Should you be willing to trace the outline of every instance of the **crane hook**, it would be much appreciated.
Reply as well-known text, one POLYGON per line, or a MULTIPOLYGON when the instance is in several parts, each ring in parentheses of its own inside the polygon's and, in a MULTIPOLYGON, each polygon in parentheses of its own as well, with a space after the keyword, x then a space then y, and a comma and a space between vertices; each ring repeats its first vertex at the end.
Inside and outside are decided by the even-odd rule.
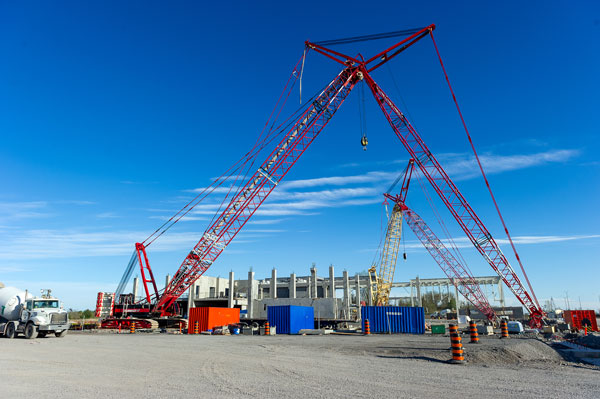
POLYGON ((363 146, 363 150, 365 151, 367 150, 368 140, 365 134, 361 138, 361 145, 363 146))

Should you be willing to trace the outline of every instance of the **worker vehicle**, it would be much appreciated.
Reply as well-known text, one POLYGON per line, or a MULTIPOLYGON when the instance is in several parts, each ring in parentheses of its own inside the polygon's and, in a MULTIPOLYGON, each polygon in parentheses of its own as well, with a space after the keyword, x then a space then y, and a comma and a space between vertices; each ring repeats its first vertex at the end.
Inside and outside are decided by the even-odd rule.
MULTIPOLYGON (((451 93, 471 144, 472 142, 448 79, 433 34, 435 24, 425 27, 374 35, 318 42, 306 42, 303 54, 295 66, 281 95, 254 146, 224 173, 203 189, 187 204, 143 241, 136 243, 134 252, 108 307, 104 299, 111 296, 98 297, 102 312, 109 315, 103 322, 103 326, 121 326, 123 322, 150 325, 145 320, 154 320, 164 325, 182 315, 178 300, 214 263, 323 130, 356 86, 361 85, 359 95, 368 88, 402 146, 407 150, 414 165, 432 187, 476 249, 530 313, 532 326, 541 326, 544 313, 537 300, 498 208, 498 214, 517 260, 525 277, 529 291, 522 282, 494 238, 441 165, 423 139, 400 109, 374 80, 373 75, 376 70, 426 37, 431 38, 451 93), (217 209, 213 218, 198 242, 187 254, 178 270, 162 290, 158 290, 147 255, 147 248, 209 196, 225 192, 224 199, 216 201, 217 209), (318 53, 339 64, 341 69, 330 82, 284 120, 280 116, 295 83, 302 79, 306 56, 309 51, 318 53), (403 36, 402 40, 369 58, 358 55, 353 57, 331 49, 330 46, 403 36), (145 294, 139 298, 123 292, 138 264, 145 294)), ((426 228, 416 213, 403 210, 410 228, 419 230, 426 228)), ((491 196, 495 200, 473 144, 471 145, 491 196)), ((422 231, 417 235, 429 242, 439 243, 428 231, 422 231)), ((360 142, 365 150, 368 143, 365 129, 360 142)), ((434 256, 445 256, 447 251, 435 247, 434 256)), ((395 201, 401 208, 406 205, 395 201)), ((389 287, 382 285, 386 292, 389 287)))
POLYGON ((14 338, 22 334, 28 339, 41 338, 51 334, 61 338, 65 336, 69 329, 70 325, 67 312, 58 298, 53 297, 50 290, 42 290, 42 295, 39 297, 34 297, 26 291, 23 291, 13 287, 4 287, 0 289, 0 335, 9 338, 14 338))

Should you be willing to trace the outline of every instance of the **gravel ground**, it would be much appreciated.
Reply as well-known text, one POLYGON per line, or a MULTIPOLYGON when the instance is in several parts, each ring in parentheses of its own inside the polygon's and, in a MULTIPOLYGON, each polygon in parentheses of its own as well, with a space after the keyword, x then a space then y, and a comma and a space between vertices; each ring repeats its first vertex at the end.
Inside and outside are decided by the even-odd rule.
POLYGON ((71 398, 117 398, 138 397, 161 398, 245 397, 314 398, 370 398, 374 397, 415 398, 525 397, 532 398, 600 398, 600 368, 567 361, 545 343, 532 339, 481 337, 481 344, 465 344, 467 365, 452 365, 445 362, 450 358, 449 337, 400 335, 342 336, 183 336, 168 334, 112 334, 72 333, 61 340, 55 337, 34 340, 16 339, 0 339, 0 397, 71 398))

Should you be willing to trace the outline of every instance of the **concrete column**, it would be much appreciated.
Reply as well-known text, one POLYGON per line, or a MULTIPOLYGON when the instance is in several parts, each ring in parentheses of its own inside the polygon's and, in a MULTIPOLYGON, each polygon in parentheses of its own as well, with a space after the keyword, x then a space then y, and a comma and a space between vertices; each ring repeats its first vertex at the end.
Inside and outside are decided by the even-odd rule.
POLYGON ((229 308, 233 308, 234 304, 234 272, 230 270, 229 277, 229 287, 228 302, 228 306, 229 308))
POLYGON ((505 301, 503 289, 503 281, 500 279, 498 283, 498 290, 500 298, 500 307, 503 308, 504 308, 505 304, 505 301))
POLYGON ((250 271, 248 272, 247 303, 248 301, 247 310, 247 317, 252 319, 253 315, 253 300, 256 295, 254 291, 254 272, 250 271))
POLYGON ((136 276, 133 280, 133 288, 132 292, 134 297, 134 301, 135 301, 138 295, 139 283, 139 278, 137 277, 136 276))
POLYGON ((317 270, 313 263, 313 267, 311 269, 311 284, 310 282, 311 290, 311 297, 314 299, 318 298, 317 279, 317 270))
POLYGON ((356 306, 358 306, 360 311, 361 301, 361 297, 360 282, 360 278, 358 274, 356 274, 355 277, 355 287, 356 295, 355 302, 356 306))
POLYGON ((421 307, 422 306, 421 291, 421 286, 419 277, 417 276, 415 280, 416 280, 416 288, 417 302, 417 306, 421 307))
POLYGON ((336 298, 335 285, 334 266, 332 265, 330 265, 329 270, 329 293, 331 298, 336 298))
POLYGON ((165 280, 165 287, 167 287, 169 283, 171 278, 169 274, 167 274, 165 280))
POLYGON ((409 282, 410 288, 410 299, 411 307, 414 307, 414 291, 412 281, 409 282))
POLYGON ((219 298, 220 296, 220 277, 217 277, 215 280, 215 298, 219 298))
POLYGON ((277 298, 277 269, 273 267, 272 272, 270 287, 270 298, 277 298))
POLYGON ((290 275, 289 290, 289 298, 296 298, 296 275, 297 274, 293 273, 290 275))
POLYGON ((345 317, 347 318, 349 317, 350 299, 350 289, 348 273, 347 271, 343 271, 343 291, 344 293, 343 298, 345 313, 345 317))
POLYGON ((187 318, 188 317, 189 319, 190 310, 193 306, 194 295, 194 291, 196 283, 190 285, 188 295, 187 318))

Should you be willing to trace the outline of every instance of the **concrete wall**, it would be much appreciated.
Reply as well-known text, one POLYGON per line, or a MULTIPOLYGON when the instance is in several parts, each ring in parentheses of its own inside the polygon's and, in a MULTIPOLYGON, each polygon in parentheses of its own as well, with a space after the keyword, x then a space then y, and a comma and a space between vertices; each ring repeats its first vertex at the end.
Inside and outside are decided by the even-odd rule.
POLYGON ((225 294, 226 290, 229 286, 229 279, 225 278, 205 276, 201 276, 194 284, 191 288, 193 299, 214 298, 222 298, 226 299, 227 297, 225 294), (212 286, 213 290, 210 290, 212 286))

